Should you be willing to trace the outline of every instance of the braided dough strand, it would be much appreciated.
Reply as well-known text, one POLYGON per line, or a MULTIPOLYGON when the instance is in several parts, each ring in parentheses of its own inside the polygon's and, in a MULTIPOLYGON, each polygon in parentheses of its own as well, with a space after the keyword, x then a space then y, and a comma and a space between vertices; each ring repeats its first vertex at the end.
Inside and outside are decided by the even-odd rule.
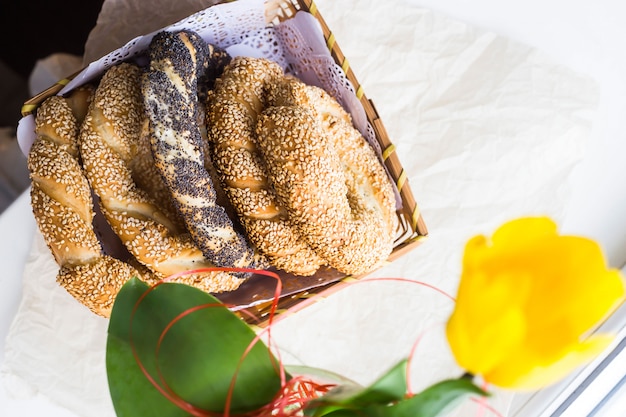
POLYGON ((185 31, 175 33, 159 32, 153 39, 149 48, 150 60, 150 69, 146 72, 142 81, 142 88, 151 130, 151 143, 156 165, 160 171, 194 240, 208 259, 222 267, 260 268, 265 266, 265 261, 255 253, 242 234, 238 232, 222 206, 216 205, 216 191, 211 177, 204 166, 205 159, 200 129, 195 122, 198 118, 197 84, 199 75, 204 71, 209 47, 196 33, 185 31))
POLYGON ((37 138, 28 154, 28 167, 31 179, 31 206, 40 230, 60 269, 56 281, 76 299, 95 313, 105 317, 109 316, 116 294, 124 283, 133 276, 142 276, 128 264, 103 254, 98 238, 93 229, 92 222, 94 215, 91 191, 77 159, 78 155, 77 141, 78 123, 72 112, 69 101, 59 96, 53 96, 45 100, 37 111, 36 128, 37 138))
POLYGON ((280 201, 288 210, 290 219, 317 253, 336 269, 344 273, 356 275, 366 273, 379 266, 386 260, 393 248, 393 235, 388 234, 388 225, 378 209, 365 202, 358 189, 358 182, 346 176, 343 165, 348 160, 342 160, 335 143, 331 142, 331 137, 322 130, 313 113, 307 107, 291 106, 275 106, 267 109, 259 119, 257 130, 258 143, 269 168, 271 178, 280 201))
POLYGON ((325 261, 317 255, 299 235, 289 222, 286 211, 278 205, 275 194, 268 180, 267 170, 256 146, 255 129, 258 116, 266 106, 266 97, 283 76, 282 69, 276 64, 267 60, 238 57, 234 59, 216 82, 214 96, 208 107, 208 116, 215 166, 220 174, 224 188, 237 212, 249 238, 261 252, 265 254, 272 265, 288 272, 304 276, 314 274, 325 261))
MULTIPOLYGON (((141 263, 161 277, 165 277, 181 272, 203 268, 210 268, 216 266, 206 259, 186 231, 166 216, 160 206, 142 189, 134 181, 130 162, 136 159, 141 148, 141 132, 144 115, 143 98, 140 87, 141 70, 133 64, 123 63, 109 69, 104 75, 98 86, 80 135, 80 149, 87 177, 94 191, 100 199, 101 210, 108 222, 133 256, 141 263)), ((221 271, 200 274, 191 274, 180 279, 209 292, 229 291, 238 288, 242 280, 221 271)))
POLYGON ((150 133, 147 119, 144 119, 138 141, 134 144, 133 157, 129 162, 128 167, 131 173, 132 179, 139 189, 143 190, 149 197, 152 201, 159 202, 159 208, 167 218, 173 222, 175 230, 187 230, 182 218, 176 208, 170 192, 163 180, 158 169, 156 168, 150 144, 150 133))
POLYGON ((398 219, 396 215, 396 202, 395 193, 388 175, 376 153, 357 129, 353 126, 351 117, 335 99, 323 89, 312 85, 308 85, 293 76, 285 76, 279 87, 273 90, 269 104, 271 106, 299 106, 309 109, 323 131, 331 138, 331 142, 341 161, 346 180, 350 182, 352 192, 348 193, 348 198, 361 198, 356 204, 367 204, 371 209, 380 213, 387 223, 387 236, 393 236, 398 226, 398 219))

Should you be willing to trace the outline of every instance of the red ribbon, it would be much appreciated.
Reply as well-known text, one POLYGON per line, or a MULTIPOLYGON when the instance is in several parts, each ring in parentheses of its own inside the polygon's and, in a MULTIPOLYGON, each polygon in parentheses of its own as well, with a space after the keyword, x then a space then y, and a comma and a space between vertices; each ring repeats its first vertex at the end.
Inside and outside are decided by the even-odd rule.
MULTIPOLYGON (((261 340, 261 336, 266 333, 268 340, 268 347, 271 347, 271 330, 282 290, 282 283, 279 276, 275 272, 242 268, 204 268, 187 271, 170 276, 160 281, 144 292, 136 302, 131 315, 130 330, 130 342, 133 354, 138 365, 145 376, 156 389, 171 402, 194 417, 231 417, 230 410, 232 405, 232 397, 238 374, 241 365, 255 344, 261 340), (132 339, 132 321, 140 304, 147 295, 161 284, 172 281, 181 276, 208 272, 229 272, 252 273, 268 276, 276 279, 276 286, 269 314, 267 327, 258 333, 246 349, 239 361, 229 387, 223 413, 217 413, 202 409, 184 400, 171 389, 162 374, 157 361, 156 365, 160 383, 149 373, 139 357, 132 339)), ((232 417, 258 417, 270 415, 281 417, 295 416, 310 401, 331 389, 335 385, 321 384, 302 376, 296 376, 287 381, 286 373, 278 351, 277 369, 281 379, 281 388, 272 401, 259 409, 232 417)), ((187 316, 205 308, 220 307, 237 308, 237 306, 231 306, 220 303, 211 303, 192 307, 182 312, 172 319, 163 330, 158 340, 154 356, 158 358, 161 344, 169 331, 178 321, 187 316)), ((253 315, 242 308, 242 314, 253 315)))
MULTIPOLYGON (((132 312, 130 327, 130 341, 133 354, 142 372, 155 388, 170 401, 184 411, 195 417, 261 417, 265 416, 290 417, 299 415, 309 402, 316 399, 333 388, 336 384, 322 384, 304 376, 294 376, 287 380, 284 366, 280 358, 280 352, 276 349, 277 369, 281 379, 281 388, 271 402, 256 410, 241 414, 231 415, 232 397, 239 369, 244 360, 256 343, 260 341, 263 334, 267 333, 268 349, 272 349, 271 328, 275 323, 278 304, 282 290, 282 283, 279 275, 271 271, 242 268, 205 268, 187 271, 170 276, 160 281, 148 289, 137 301, 132 312), (175 393, 167 384, 157 364, 157 369, 161 385, 152 377, 142 363, 132 341, 132 320, 139 305, 148 294, 163 283, 172 281, 182 276, 208 272, 228 272, 251 273, 268 276, 276 279, 276 285, 269 313, 267 326, 256 335, 241 357, 229 387, 223 413, 217 413, 202 409, 186 401, 175 393)), ((329 292, 334 292, 349 285, 380 281, 395 281, 420 285, 435 291, 455 302, 455 298, 446 292, 428 283, 402 278, 370 278, 361 280, 342 283, 325 292, 317 294, 291 308, 286 312, 294 313, 324 297, 329 292)), ((160 335, 155 352, 157 358, 163 340, 170 329, 181 319, 197 311, 208 308, 225 306, 233 311, 237 306, 214 303, 197 306, 187 309, 174 318, 165 328, 160 335)), ((412 396, 409 370, 419 344, 427 332, 431 328, 419 335, 411 350, 407 363, 407 398, 412 396)), ((488 410, 498 417, 503 416, 483 401, 472 399, 480 404, 483 410, 488 410)), ((237 309, 241 313, 255 316, 244 309, 237 309)), ((289 315, 281 314, 281 318, 289 315)))

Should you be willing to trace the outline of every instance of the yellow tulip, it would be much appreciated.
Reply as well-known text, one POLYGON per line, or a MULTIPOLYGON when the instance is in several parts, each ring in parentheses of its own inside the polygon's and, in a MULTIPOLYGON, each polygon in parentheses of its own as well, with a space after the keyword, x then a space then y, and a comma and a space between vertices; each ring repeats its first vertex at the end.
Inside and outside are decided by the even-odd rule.
POLYGON ((447 339, 458 364, 469 372, 496 386, 513 389, 537 389, 556 382, 584 363, 589 361, 609 345, 612 339, 610 335, 589 335, 590 331, 624 299, 624 283, 618 271, 607 269, 601 249, 594 241, 581 237, 558 235, 555 222, 545 217, 517 219, 501 226, 489 240, 484 236, 477 236, 469 240, 465 249, 462 274, 455 309, 447 324, 447 339))

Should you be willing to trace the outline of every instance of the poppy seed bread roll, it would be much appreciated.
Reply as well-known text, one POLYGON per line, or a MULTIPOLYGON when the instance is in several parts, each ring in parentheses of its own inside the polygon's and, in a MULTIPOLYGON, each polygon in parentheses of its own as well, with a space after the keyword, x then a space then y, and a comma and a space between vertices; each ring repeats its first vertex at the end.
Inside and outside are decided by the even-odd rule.
POLYGON ((240 268, 264 268, 266 263, 235 227, 224 208, 216 203, 217 195, 210 173, 205 169, 201 131, 197 123, 199 110, 198 99, 198 79, 205 71, 208 65, 207 60, 211 48, 196 33, 189 31, 174 32, 160 32, 154 36, 149 48, 150 66, 145 72, 142 81, 142 90, 151 133, 151 145, 156 165, 160 172, 193 239, 206 257, 218 266, 240 268))
MULTIPOLYGON (((194 243, 187 231, 167 216, 159 203, 153 199, 134 182, 130 162, 137 158, 141 143, 141 133, 145 114, 140 83, 142 70, 131 63, 122 63, 107 70, 97 88, 80 133, 80 151, 86 174, 92 188, 99 198, 102 212, 116 234, 135 258, 161 278, 188 271, 215 267, 194 243)), ((236 289, 241 284, 241 280, 226 272, 206 272, 186 275, 176 281, 183 281, 208 292, 221 292, 236 289)))

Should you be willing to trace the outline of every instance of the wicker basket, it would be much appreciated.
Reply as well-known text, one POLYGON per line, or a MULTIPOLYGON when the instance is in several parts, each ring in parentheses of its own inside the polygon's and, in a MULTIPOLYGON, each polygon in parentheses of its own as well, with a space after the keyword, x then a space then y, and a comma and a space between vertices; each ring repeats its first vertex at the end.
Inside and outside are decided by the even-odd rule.
MULTIPOLYGON (((326 44, 335 62, 340 66, 351 83, 371 125, 381 149, 384 163, 395 182, 402 200, 402 207, 397 213, 399 224, 396 241, 388 262, 391 262, 419 245, 427 235, 427 229, 407 180, 407 175, 401 164, 395 149, 372 101, 368 99, 335 38, 314 2, 310 0, 267 0, 265 14, 268 25, 274 25, 291 18, 299 11, 307 12, 314 16, 321 26, 326 44)), ((312 277, 294 277, 280 274, 283 281, 283 292, 278 304, 278 314, 300 304, 300 308, 308 303, 304 300, 316 299, 315 295, 337 290, 344 282, 361 278, 353 276, 348 277, 333 270, 319 272, 312 277)), ((228 294, 218 295, 224 302, 245 305, 250 314, 244 317, 249 323, 262 326, 266 323, 272 302, 266 287, 260 295, 251 283, 250 288, 243 288, 228 294)), ((26 101, 22 108, 22 115, 26 116, 35 112, 39 104, 49 97, 56 94, 75 77, 77 73, 57 82, 46 90, 26 101)))

